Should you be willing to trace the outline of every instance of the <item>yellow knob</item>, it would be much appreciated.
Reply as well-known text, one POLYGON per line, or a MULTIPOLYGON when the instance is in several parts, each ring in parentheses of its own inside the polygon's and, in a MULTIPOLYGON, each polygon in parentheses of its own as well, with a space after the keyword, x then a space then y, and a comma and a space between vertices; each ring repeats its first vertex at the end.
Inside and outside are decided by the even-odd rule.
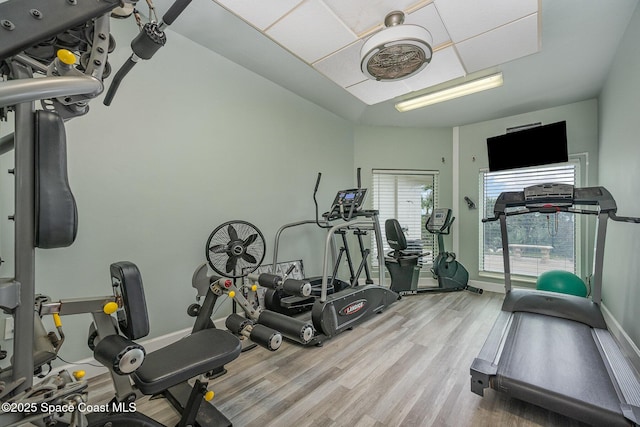
POLYGON ((110 315, 117 311, 118 307, 118 304, 115 302, 109 302, 105 304, 103 308, 103 312, 108 315, 110 315))
POLYGON ((204 396, 204 399, 207 401, 211 401, 214 397, 215 393, 212 391, 207 391, 204 396))
POLYGON ((86 372, 84 370, 80 370, 79 371, 75 371, 74 370, 73 375, 76 380, 79 380, 86 376, 86 372))
POLYGON ((235 291, 229 291, 228 295, 230 298, 234 298, 235 296, 235 291))
POLYGON ((56 327, 57 328, 61 327, 62 325, 61 319, 58 313, 54 313, 53 316, 54 324, 56 327))
POLYGON ((253 286, 252 284, 251 290, 254 292, 256 292, 258 288, 258 286, 254 284, 253 286))
POLYGON ((72 65, 76 63, 76 58, 74 54, 70 51, 66 49, 61 49, 57 51, 57 56, 59 60, 63 63, 68 65, 72 65))

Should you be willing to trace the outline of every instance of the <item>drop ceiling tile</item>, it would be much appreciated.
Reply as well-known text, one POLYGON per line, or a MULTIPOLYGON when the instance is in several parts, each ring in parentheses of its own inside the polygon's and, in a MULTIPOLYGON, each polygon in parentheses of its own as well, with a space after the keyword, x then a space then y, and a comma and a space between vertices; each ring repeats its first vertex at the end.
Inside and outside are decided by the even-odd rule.
POLYGON ((453 41, 458 42, 490 30, 538 11, 538 0, 480 0, 476 1, 462 0, 435 0, 435 4, 453 41))
POLYGON ((418 25, 428 30, 431 34, 433 38, 433 47, 450 42, 450 37, 444 24, 434 4, 430 4, 425 6, 406 16, 405 24, 409 24, 418 25))
POLYGON ((360 51, 364 42, 361 40, 329 56, 318 62, 313 65, 317 70, 342 87, 350 86, 366 79, 360 69, 360 51))
POLYGON ((319 0, 310 0, 302 4, 270 28, 266 33, 270 37, 308 63, 312 63, 326 56, 355 41, 357 37, 319 0))
POLYGON ((537 13, 525 18, 457 44, 456 48, 466 69, 469 73, 504 63, 531 54, 538 52, 539 48, 537 13))
POLYGON ((427 88, 465 75, 465 71, 456 53, 455 48, 451 47, 436 51, 430 64, 422 71, 415 76, 404 80, 405 84, 409 87, 411 91, 415 91, 427 88))
POLYGON ((408 87, 403 81, 391 82, 379 82, 372 80, 367 80, 345 89, 352 94, 368 105, 376 104, 406 93, 410 91, 408 87))
POLYGON ((387 14, 398 9, 404 11, 419 3, 426 3, 426 0, 352 0, 348 1, 340 0, 324 0, 327 6, 356 34, 361 34, 377 26, 384 27, 384 20, 387 14))
POLYGON ((304 0, 214 0, 219 4, 231 11, 260 30, 263 30, 276 21, 304 0))

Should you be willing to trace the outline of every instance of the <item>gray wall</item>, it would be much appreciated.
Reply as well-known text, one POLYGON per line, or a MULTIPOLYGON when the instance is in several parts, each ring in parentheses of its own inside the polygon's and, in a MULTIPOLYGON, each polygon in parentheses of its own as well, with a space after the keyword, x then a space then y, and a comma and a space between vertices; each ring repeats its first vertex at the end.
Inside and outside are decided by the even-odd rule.
MULTIPOLYGON (((465 243, 460 246, 458 258, 469 270, 471 279, 502 283, 502 280, 484 276, 480 277, 478 273, 479 263, 479 230, 481 213, 479 209, 469 210, 462 199, 465 195, 477 202, 480 198, 479 170, 488 169, 486 138, 504 134, 507 128, 538 122, 545 124, 566 120, 567 125, 568 150, 570 155, 585 154, 581 155, 582 185, 596 185, 598 163, 597 162, 598 139, 597 112, 597 99, 576 103, 509 117, 459 127, 459 187, 460 193, 459 232, 465 243)), ((593 243, 593 234, 587 231, 593 229, 593 225, 587 226, 589 222, 585 220, 581 265, 583 276, 590 272, 593 243)), ((521 285, 532 287, 532 283, 515 283, 521 285)))
MULTIPOLYGON (((600 104, 599 125, 600 129, 599 172, 599 183, 611 191, 617 202, 619 215, 640 216, 640 200, 638 188, 640 181, 640 152, 638 112, 640 108, 640 47, 637 42, 640 38, 640 7, 637 7, 617 52, 599 100, 600 104)), ((610 223, 608 231, 607 246, 605 253, 603 296, 604 303, 636 345, 640 347, 640 323, 638 317, 640 302, 640 226, 623 223, 610 223)))
POLYGON ((452 128, 406 128, 388 127, 356 126, 354 133, 354 151, 355 165, 362 168, 362 179, 364 188, 372 185, 372 169, 400 169, 431 170, 440 171, 440 191, 441 203, 446 204, 451 203, 452 186, 452 128))
MULTIPOLYGON (((79 209, 79 229, 76 242, 70 248, 36 251, 36 290, 55 299, 110 294, 109 264, 125 259, 136 263, 143 275, 153 337, 191 326, 193 319, 186 316, 186 308, 196 297, 190 281, 195 267, 205 261, 204 245, 210 232, 226 220, 241 219, 250 221, 263 231, 268 246, 266 262, 270 261, 275 230, 283 223, 314 216, 312 193, 317 171, 325 172, 318 200, 330 202, 337 188, 353 186, 354 180, 351 124, 231 62, 169 31, 167 44, 151 61, 139 63, 125 79, 111 107, 106 108, 100 98, 92 102, 90 114, 67 123, 69 178, 79 209)), ((283 257, 303 258, 310 271, 321 262, 323 235, 316 229, 294 235, 283 246, 283 257)), ((85 341, 90 315, 63 319, 67 339, 60 356, 71 361, 90 356, 85 341)), ((111 20, 119 48, 109 59, 116 69, 129 54, 128 44, 138 31, 133 21, 111 20)), ((4 172, 0 177, 2 188, 9 193, 14 180, 4 172)), ((0 236, 12 236, 11 223, 1 219, 0 236)), ((3 265, 1 275, 12 277, 11 264, 3 265)), ((3 248, 2 257, 11 258, 11 249, 3 248)), ((1 160, 6 168, 11 161, 9 153, 1 160)), ((3 205, 0 219, 13 208, 3 205)))

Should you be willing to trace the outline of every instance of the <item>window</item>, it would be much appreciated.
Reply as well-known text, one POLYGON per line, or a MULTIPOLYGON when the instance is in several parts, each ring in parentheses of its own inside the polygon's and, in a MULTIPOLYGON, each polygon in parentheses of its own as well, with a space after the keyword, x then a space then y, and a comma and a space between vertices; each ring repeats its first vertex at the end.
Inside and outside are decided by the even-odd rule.
MULTIPOLYGON (((579 222, 573 214, 566 213, 549 214, 534 214, 508 217, 507 222, 511 273, 515 275, 535 277, 548 270, 564 270, 578 274, 578 262, 576 254, 579 243, 579 222)), ((480 198, 484 217, 493 217, 493 208, 498 195, 504 191, 521 191, 528 186, 546 183, 562 183, 576 185, 578 174, 578 162, 567 164, 493 172, 480 172, 480 198)), ((499 222, 481 223, 480 230, 480 271, 490 273, 504 273, 501 236, 499 222)))
MULTIPOLYGON (((437 181, 438 173, 434 171, 400 170, 391 170, 373 169, 373 208, 379 211, 379 217, 385 254, 391 250, 384 235, 384 224, 387 219, 394 218, 398 220, 404 231, 408 245, 408 250, 420 253, 429 251, 432 255, 435 249, 433 235, 426 231, 425 227, 426 219, 431 213, 433 207, 437 205, 437 181)), ((373 253, 371 258, 373 267, 378 268, 376 245, 372 242, 373 253)), ((433 254, 429 259, 421 261, 431 264, 433 259, 433 254)), ((428 273, 428 269, 423 269, 422 272, 428 273)))

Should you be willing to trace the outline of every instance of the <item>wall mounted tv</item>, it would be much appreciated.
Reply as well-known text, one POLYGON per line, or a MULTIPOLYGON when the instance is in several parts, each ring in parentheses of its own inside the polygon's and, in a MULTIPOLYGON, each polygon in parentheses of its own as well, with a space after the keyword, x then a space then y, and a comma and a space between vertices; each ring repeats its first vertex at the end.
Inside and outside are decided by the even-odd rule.
POLYGON ((566 127, 566 121, 554 123, 525 129, 493 137, 487 138, 487 145, 490 172, 556 163, 567 162, 568 158, 566 127))

